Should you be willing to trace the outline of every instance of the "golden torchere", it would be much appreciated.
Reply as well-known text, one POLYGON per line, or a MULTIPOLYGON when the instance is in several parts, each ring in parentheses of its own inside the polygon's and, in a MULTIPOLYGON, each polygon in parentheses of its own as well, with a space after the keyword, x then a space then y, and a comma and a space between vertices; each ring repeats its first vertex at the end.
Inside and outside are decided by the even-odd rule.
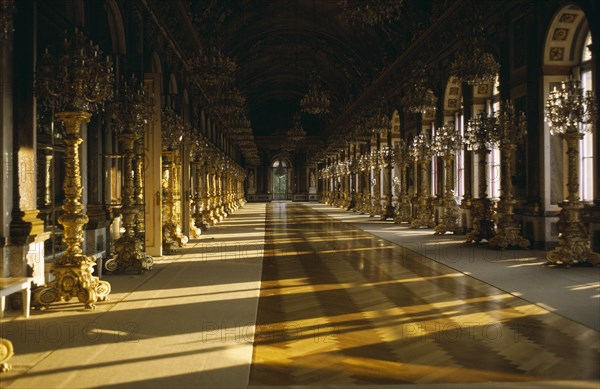
POLYGON ((139 273, 152 268, 153 260, 151 256, 146 255, 143 238, 140 233, 140 219, 143 219, 143 210, 139 206, 143 183, 143 175, 140 158, 136 152, 136 145, 144 136, 144 129, 147 119, 151 114, 151 104, 142 84, 133 77, 128 81, 122 83, 118 96, 113 106, 114 127, 117 133, 117 138, 122 145, 123 163, 123 201, 121 212, 125 232, 115 243, 115 256, 105 263, 105 269, 110 272, 121 270, 133 269, 139 273))
POLYGON ((83 228, 89 219, 83 212, 82 193, 79 147, 83 141, 81 135, 81 125, 89 123, 93 113, 112 95, 113 76, 112 63, 109 57, 104 60, 101 50, 80 31, 76 30, 66 36, 61 46, 62 51, 56 55, 49 53, 47 49, 39 58, 36 76, 36 85, 37 93, 42 102, 56 109, 55 119, 65 124, 65 154, 66 174, 63 184, 65 198, 62 208, 63 212, 58 220, 63 226, 63 240, 66 246, 65 254, 57 259, 51 271, 55 279, 48 284, 39 287, 33 291, 33 306, 46 307, 53 302, 68 301, 75 297, 89 309, 95 308, 95 302, 106 300, 111 288, 109 283, 91 275, 96 261, 94 257, 85 256, 82 249, 83 235, 83 228))
POLYGON ((161 132, 163 161, 162 172, 163 208, 163 249, 168 253, 173 253, 179 248, 184 246, 188 240, 187 236, 183 235, 181 228, 179 211, 182 210, 177 205, 177 200, 179 196, 179 192, 178 185, 179 181, 178 172, 179 172, 178 165, 179 152, 186 128, 181 117, 174 112, 172 108, 167 107, 162 110, 162 134, 161 132))
POLYGON ((488 241, 493 238, 495 234, 494 223, 492 215, 492 201, 487 196, 487 177, 486 173, 487 167, 487 156, 491 151, 484 149, 480 149, 476 151, 479 159, 479 198, 473 199, 474 216, 473 219, 473 229, 466 234, 466 241, 478 243, 482 240, 486 240, 488 241))
POLYGON ((372 182, 373 192, 373 196, 371 200, 371 206, 369 214, 370 217, 374 217, 376 215, 380 215, 382 210, 381 203, 381 192, 380 188, 381 182, 380 178, 381 176, 381 164, 380 155, 378 151, 373 151, 371 156, 371 160, 373 171, 374 176, 372 182))
POLYGON ((515 247, 526 248, 530 246, 530 241, 521 236, 521 228, 515 221, 513 209, 517 201, 513 198, 512 175, 512 157, 516 148, 518 143, 523 139, 526 134, 526 127, 527 125, 524 114, 517 115, 513 105, 510 101, 506 101, 501 105, 494 128, 495 138, 497 139, 501 153, 502 164, 501 179, 501 198, 498 207, 498 222, 496 234, 489 242, 490 246, 504 249, 510 246, 515 247))
POLYGON ((140 210, 135 201, 134 192, 134 144, 137 139, 136 136, 129 134, 121 134, 119 138, 123 145, 124 176, 123 185, 123 204, 121 210, 123 221, 123 226, 125 230, 124 235, 115 242, 115 257, 109 260, 105 264, 105 269, 110 272, 121 270, 134 269, 139 273, 152 268, 153 261, 152 257, 145 254, 144 243, 138 234, 136 234, 136 228, 138 224, 138 215, 140 210))
POLYGON ((432 155, 432 150, 429 139, 426 134, 422 133, 415 137, 410 152, 412 156, 418 164, 420 172, 419 189, 417 212, 416 216, 411 222, 411 228, 420 228, 424 227, 429 228, 433 228, 435 224, 433 218, 433 211, 429 194, 428 181, 427 177, 428 173, 428 168, 427 166, 432 155))
POLYGON ((393 219, 395 215, 393 203, 392 186, 393 185, 392 178, 392 169, 394 158, 394 150, 390 147, 391 140, 391 136, 389 134, 388 145, 382 147, 381 154, 384 167, 384 171, 386 178, 385 182, 387 183, 385 190, 385 202, 380 214, 380 220, 393 219))
POLYGON ((594 95, 591 91, 586 92, 585 97, 579 80, 570 79, 563 82, 560 89, 552 91, 546 103, 546 120, 549 124, 551 134, 559 136, 566 141, 568 162, 567 199, 560 203, 561 211, 559 227, 558 247, 547 253, 547 264, 569 266, 575 264, 583 264, 600 265, 600 254, 591 250, 589 236, 581 220, 581 212, 584 206, 580 200, 579 189, 579 144, 586 132, 590 132, 593 125, 597 119, 597 107, 594 95))
POLYGON ((459 225, 459 211, 457 202, 454 195, 454 188, 455 184, 454 175, 454 160, 456 152, 459 151, 462 145, 462 138, 452 123, 437 128, 433 144, 433 147, 437 155, 442 157, 444 163, 445 181, 444 196, 443 200, 444 208, 444 212, 441 222, 434 228, 435 234, 444 234, 447 232, 460 233, 461 229, 459 225))
POLYGON ((488 116, 486 112, 482 111, 475 118, 468 121, 467 130, 465 134, 465 142, 470 150, 474 150, 478 157, 478 175, 479 197, 473 200, 474 211, 473 224, 473 229, 466 236, 466 241, 478 243, 482 240, 489 240, 495 236, 494 222, 492 216, 492 201, 488 198, 487 191, 488 186, 487 181, 487 157, 490 153, 491 146, 495 142, 494 133, 495 119, 488 116))
POLYGON ((193 193, 191 193, 189 197, 190 207, 190 234, 192 238, 197 238, 201 236, 202 230, 202 200, 200 194, 201 182, 202 152, 204 148, 204 142, 197 130, 191 130, 190 149, 189 154, 191 162, 191 180, 193 193))
POLYGON ((403 222, 410 223, 412 220, 410 198, 409 199, 407 181, 406 177, 408 164, 410 158, 408 145, 405 140, 401 139, 395 146, 394 155, 394 160, 396 172, 399 177, 397 181, 399 188, 397 189, 399 200, 394 211, 394 223, 398 224, 403 222))
POLYGON ((186 244, 188 239, 182 232, 179 222, 177 212, 175 190, 175 185, 177 185, 176 172, 175 153, 171 152, 163 152, 164 161, 163 166, 163 249, 168 253, 173 253, 186 244))

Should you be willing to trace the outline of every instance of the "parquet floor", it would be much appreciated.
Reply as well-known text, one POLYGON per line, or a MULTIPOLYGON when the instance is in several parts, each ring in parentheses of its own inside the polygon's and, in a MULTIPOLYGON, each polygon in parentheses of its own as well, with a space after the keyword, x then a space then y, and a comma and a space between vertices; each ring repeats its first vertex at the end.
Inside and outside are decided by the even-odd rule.
POLYGON ((514 382, 569 380, 597 381, 600 377, 599 334, 595 331, 399 246, 390 243, 328 217, 301 204, 273 203, 267 206, 266 241, 250 385, 337 385, 514 382))

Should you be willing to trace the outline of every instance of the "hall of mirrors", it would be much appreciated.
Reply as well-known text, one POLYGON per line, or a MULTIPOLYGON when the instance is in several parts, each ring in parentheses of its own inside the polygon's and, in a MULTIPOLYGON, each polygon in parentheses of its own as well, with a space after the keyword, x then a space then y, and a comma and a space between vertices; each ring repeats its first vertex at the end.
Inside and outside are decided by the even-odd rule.
MULTIPOLYGON (((560 1, 389 0, 365 9, 360 1, 279 0, 275 1, 155 0, 1 0, 0 9, 2 104, 0 277, 5 280, 29 278, 32 305, 41 315, 66 302, 92 310, 111 298, 111 281, 123 274, 142 277, 154 271, 158 262, 184 253, 249 205, 280 202, 322 204, 368 220, 428 232, 433 240, 446 235, 460 236, 466 244, 491 250, 541 250, 547 267, 594 267, 600 265, 600 176, 598 120, 598 49, 600 10, 594 0, 560 1)), ((8 298, 6 309, 22 310, 20 293, 8 298)))

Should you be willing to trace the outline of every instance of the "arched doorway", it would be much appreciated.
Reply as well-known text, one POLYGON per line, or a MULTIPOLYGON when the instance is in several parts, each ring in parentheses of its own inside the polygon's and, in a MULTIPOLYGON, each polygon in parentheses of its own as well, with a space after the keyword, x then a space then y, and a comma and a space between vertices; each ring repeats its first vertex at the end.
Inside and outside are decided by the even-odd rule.
POLYGON ((275 160, 272 164, 272 186, 273 200, 288 200, 289 174, 289 166, 287 162, 283 160, 275 160))

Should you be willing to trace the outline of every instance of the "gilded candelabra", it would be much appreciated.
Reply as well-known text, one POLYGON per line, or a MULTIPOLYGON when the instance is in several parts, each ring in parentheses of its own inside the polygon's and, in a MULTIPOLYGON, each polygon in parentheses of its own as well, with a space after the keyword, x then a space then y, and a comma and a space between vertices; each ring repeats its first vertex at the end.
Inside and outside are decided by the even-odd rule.
POLYGON ((479 197, 473 200, 474 209, 473 228, 466 236, 466 242, 479 242, 484 239, 488 241, 495 236, 494 223, 492 216, 492 201, 488 198, 487 191, 487 157, 490 153, 492 145, 495 141, 493 137, 493 129, 495 125, 495 118, 489 117, 484 110, 478 114, 476 118, 469 120, 464 140, 467 145, 469 150, 474 150, 478 157, 478 175, 479 197))
POLYGON ((374 175, 371 184, 373 188, 373 195, 371 201, 371 206, 369 214, 370 217, 373 217, 377 215, 381 215, 382 211, 381 200, 381 166, 383 165, 382 156, 379 150, 372 150, 370 159, 371 165, 372 170, 374 175))
POLYGON ((353 210, 355 212, 363 213, 364 211, 363 197, 364 187, 364 172, 366 168, 364 155, 360 155, 356 160, 356 164, 357 182, 358 184, 356 196, 356 204, 353 210))
POLYGON ((433 154, 430 139, 424 132, 414 138, 410 149, 410 153, 413 159, 419 164, 420 176, 418 192, 418 204, 416 217, 411 222, 411 228, 433 228, 435 224, 433 217, 433 211, 429 194, 428 181, 428 164, 433 154))
POLYGON ((206 149, 205 153, 204 164, 204 168, 203 173, 205 181, 203 187, 203 207, 202 212, 204 224, 206 229, 207 229, 214 224, 212 205, 212 161, 213 155, 211 149, 206 149))
POLYGON ((219 222, 223 220, 228 215, 225 211, 224 188, 224 179, 223 179, 226 166, 225 159, 222 154, 219 158, 217 166, 217 216, 219 222))
POLYGON ((408 193, 408 188, 406 176, 407 172, 407 168, 410 161, 409 147, 405 140, 401 139, 395 146, 394 153, 394 160, 396 173, 397 175, 399 188, 398 195, 399 200, 394 211, 394 223, 398 224, 403 222, 410 223, 412 220, 410 199, 408 193))
POLYGON ((123 82, 113 106, 113 117, 117 134, 117 139, 122 143, 123 165, 123 203, 121 209, 121 214, 123 219, 124 235, 115 242, 115 256, 105 263, 105 269, 110 272, 119 270, 134 269, 140 273, 151 268, 153 263, 152 257, 146 255, 143 241, 136 231, 140 209, 135 198, 135 177, 136 170, 135 161, 136 157, 134 144, 144 137, 144 128, 152 112, 150 102, 144 88, 143 84, 139 83, 136 78, 132 77, 131 81, 123 82))
POLYGON ((191 199, 192 212, 190 212, 191 217, 190 230, 192 238, 199 238, 204 227, 203 228, 202 200, 200 187, 201 187, 202 154, 204 145, 200 134, 196 131, 192 131, 190 154, 190 158, 193 168, 193 174, 194 192, 191 199))
POLYGON ((82 249, 83 235, 83 227, 89 220, 87 215, 83 213, 82 192, 79 147, 83 141, 81 134, 81 125, 89 123, 93 113, 112 95, 113 76, 112 63, 108 57, 104 61, 101 50, 87 39, 81 31, 76 31, 64 39, 61 52, 53 55, 46 50, 39 59, 36 77, 37 94, 51 103, 56 111, 54 119, 65 124, 65 152, 66 174, 63 185, 65 198, 62 208, 63 212, 58 220, 64 227, 63 237, 66 247, 64 255, 57 259, 51 271, 55 279, 49 283, 34 290, 33 299, 35 306, 46 307, 51 303, 76 297, 89 309, 93 309, 96 302, 106 300, 111 288, 109 283, 91 275, 96 261, 94 257, 85 256, 82 249))
POLYGON ((447 232, 451 232, 456 234, 462 232, 459 223, 459 210, 454 191, 455 181, 454 162, 456 153, 462 148, 462 138, 452 122, 437 128, 433 142, 433 148, 435 153, 443 159, 444 165, 445 180, 444 185, 444 196, 443 200, 444 208, 444 213, 439 224, 434 228, 435 234, 443 234, 447 232))
POLYGON ((358 160, 355 155, 351 157, 349 167, 349 171, 350 193, 350 202, 347 210, 351 210, 355 213, 358 203, 357 182, 359 170, 358 165, 358 160))
POLYGON ((504 249, 510 246, 515 247, 525 248, 529 247, 530 242, 521 235, 521 227, 515 222, 513 210, 516 202, 513 196, 512 177, 512 157, 517 145, 522 142, 526 134, 527 124, 524 113, 517 114, 511 101, 506 101, 501 105, 500 110, 496 116, 496 121, 493 130, 493 137, 497 140, 501 153, 502 164, 501 179, 501 196, 498 208, 498 221, 496 235, 489 242, 490 246, 504 249))
POLYGON ((177 186, 178 182, 177 177, 177 160, 180 146, 184 136, 185 126, 182 120, 170 107, 165 107, 162 112, 162 143, 163 165, 162 187, 163 191, 163 248, 166 253, 172 253, 187 243, 187 237, 182 233, 178 218, 176 202, 177 186))
POLYGON ((349 210, 351 205, 352 196, 350 182, 351 184, 351 168, 352 162, 350 158, 347 158, 342 164, 343 193, 343 201, 342 206, 345 210, 349 210))
POLYGON ((394 151, 392 147, 388 145, 384 145, 380 151, 382 164, 383 166, 386 179, 384 182, 385 190, 385 201, 380 214, 380 220, 383 221, 389 219, 393 219, 395 215, 393 203, 392 183, 392 169, 394 161, 394 151))
POLYGON ((551 135, 558 135, 567 142, 568 171, 567 186, 568 194, 567 199, 560 203, 562 223, 559 227, 558 247, 547 253, 547 264, 569 265, 581 263, 586 263, 596 265, 600 264, 600 254, 591 251, 589 237, 585 227, 581 221, 581 211, 583 207, 579 194, 579 142, 584 137, 586 132, 590 132, 597 119, 597 107, 594 95, 589 91, 584 94, 579 80, 570 79, 563 82, 560 89, 554 89, 550 94, 546 102, 546 120, 549 125, 551 135))

